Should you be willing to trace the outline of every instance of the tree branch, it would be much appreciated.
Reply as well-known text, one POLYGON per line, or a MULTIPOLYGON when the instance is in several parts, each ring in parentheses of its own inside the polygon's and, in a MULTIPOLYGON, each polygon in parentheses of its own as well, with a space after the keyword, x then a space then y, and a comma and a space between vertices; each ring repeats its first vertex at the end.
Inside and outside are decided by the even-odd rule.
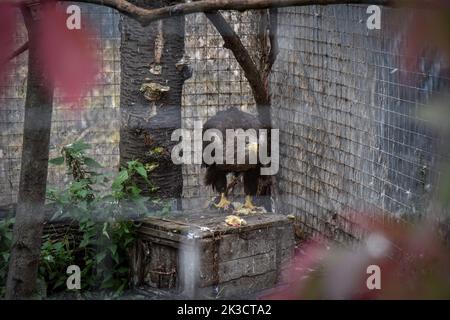
POLYGON ((269 36, 270 50, 268 56, 267 67, 266 71, 270 72, 278 54, 279 50, 277 37, 278 27, 278 9, 276 8, 271 8, 269 11, 269 36))
POLYGON ((24 52, 28 50, 29 44, 28 40, 27 42, 22 45, 22 46, 17 49, 9 56, 8 55, 7 61, 9 61, 15 58, 24 52))
MULTIPOLYGON (((233 10, 242 11, 256 9, 265 9, 295 6, 324 5, 351 4, 369 4, 389 6, 393 6, 412 7, 417 6, 430 8, 439 6, 439 2, 432 0, 423 0, 419 1, 407 0, 204 0, 177 4, 160 8, 150 9, 145 9, 135 5, 125 0, 75 0, 75 2, 89 3, 93 4, 102 5, 115 9, 122 13, 135 19, 145 26, 156 20, 170 18, 170 17, 202 12, 211 12, 221 10, 233 10)), ((18 5, 36 2, 38 0, 3 0, 2 2, 6 4, 18 5)), ((59 0, 66 1, 74 2, 73 0, 59 0)))
MULTIPOLYGON (((135 5, 125 0, 54 0, 60 2, 73 2, 86 3, 104 6, 114 9, 121 13, 134 19, 139 22, 143 25, 147 25, 153 21, 158 20, 158 18, 153 20, 154 14, 154 10, 148 9, 143 8, 135 5)), ((1 0, 6 4, 10 4, 16 6, 39 3, 41 0, 1 0)))
POLYGON ((277 16, 278 8, 273 8, 266 10, 260 10, 260 18, 258 34, 258 41, 257 45, 260 52, 260 64, 259 68, 263 82, 267 85, 268 77, 278 54, 277 29, 277 22, 278 18, 277 16))
MULTIPOLYGON (((230 49, 244 72, 245 76, 249 83, 256 103, 258 107, 268 106, 269 102, 267 93, 264 87, 264 83, 260 73, 256 65, 252 59, 249 53, 241 41, 239 37, 225 19, 222 14, 215 12, 208 12, 210 13, 205 13, 207 17, 215 27, 222 37, 224 41, 224 48, 230 49)), ((258 112, 262 120, 266 123, 267 121, 262 114, 258 112)))
MULTIPOLYGON (((209 19, 215 26, 224 39, 225 47, 231 50, 242 68, 250 85, 257 105, 260 118, 264 124, 270 124, 270 111, 266 110, 270 104, 270 98, 266 88, 267 79, 277 54, 276 31, 276 15, 275 8, 295 6, 324 5, 351 4, 369 4, 391 6, 406 6, 411 7, 424 6, 439 9, 439 3, 434 0, 318 0, 203 0, 178 4, 152 9, 146 9, 135 5, 125 0, 74 0, 77 2, 88 3, 106 6, 115 9, 121 13, 135 19, 143 25, 147 25, 154 21, 171 17, 201 12, 205 12, 209 19), (260 72, 243 44, 224 18, 216 11, 221 10, 231 10, 244 11, 253 9, 270 9, 270 28, 269 33, 270 51, 265 53, 265 68, 260 72)), ((39 0, 2 0, 6 4, 20 5, 39 2, 39 0)), ((62 1, 74 1, 72 0, 58 0, 62 1)))

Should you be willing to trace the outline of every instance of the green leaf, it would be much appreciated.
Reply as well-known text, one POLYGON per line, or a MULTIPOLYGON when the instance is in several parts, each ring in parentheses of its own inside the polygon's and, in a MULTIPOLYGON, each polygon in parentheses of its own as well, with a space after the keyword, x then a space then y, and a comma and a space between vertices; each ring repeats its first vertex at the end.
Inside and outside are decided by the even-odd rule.
POLYGON ((54 245, 54 249, 57 251, 61 250, 63 247, 63 243, 61 242, 56 242, 54 245))
POLYGON ((126 284, 127 283, 122 283, 118 289, 117 289, 115 293, 116 295, 120 295, 123 291, 126 284))
POLYGON ((53 289, 55 289, 59 287, 60 287, 65 284, 66 280, 67 279, 61 278, 59 279, 58 279, 53 287, 53 289))
POLYGON ((115 263, 118 264, 119 264, 119 255, 117 254, 115 254, 111 256, 115 263))
POLYGON ((84 198, 87 196, 88 192, 88 191, 83 189, 83 190, 78 191, 77 194, 79 197, 84 198))
POLYGON ((148 175, 147 177, 147 172, 145 168, 141 165, 139 167, 138 165, 135 169, 137 173, 146 179, 147 179, 148 175))
POLYGON ((105 235, 109 240, 110 238, 110 237, 107 231, 108 224, 106 221, 103 225, 102 234, 105 235))
POLYGON ((159 166, 158 163, 147 163, 145 166, 146 171, 149 172, 153 171, 155 169, 159 166))
POLYGON ((113 279, 109 279, 107 280, 102 282, 101 287, 103 289, 109 289, 113 287, 114 287, 114 281, 113 279))
POLYGON ((88 166, 94 168, 102 168, 102 167, 98 162, 93 159, 89 157, 85 157, 84 159, 84 163, 88 166))
POLYGON ((44 260, 48 261, 49 262, 54 262, 54 257, 51 255, 46 255, 48 256, 44 256, 44 260))
POLYGON ((140 163, 136 160, 131 160, 133 161, 128 161, 127 163, 129 171, 130 170, 131 170, 139 164, 140 163))
POLYGON ((90 145, 82 141, 77 141, 67 146, 66 147, 70 149, 74 152, 78 152, 86 150, 91 148, 90 145))
POLYGON ((9 241, 13 240, 12 239, 12 232, 8 232, 4 234, 4 238, 8 240, 9 241))
POLYGON ((127 247, 129 247, 127 246, 134 242, 134 239, 132 238, 127 238, 124 243, 124 246, 127 247))
POLYGON ((49 160, 49 163, 55 165, 60 165, 64 164, 64 157, 61 156, 61 157, 54 158, 49 160))
POLYGON ((83 238, 79 245, 80 248, 83 248, 89 245, 90 243, 90 237, 85 233, 83 236, 83 238))
POLYGON ((128 189, 128 190, 133 197, 135 197, 139 196, 139 195, 142 191, 139 187, 135 186, 130 186, 128 189))
POLYGON ((9 259, 10 254, 8 252, 4 252, 3 254, 2 252, 2 256, 4 260, 4 261, 8 261, 9 259))
POLYGON ((118 274, 119 273, 124 274, 128 274, 129 270, 129 268, 124 266, 123 266, 117 269, 118 274))
POLYGON ((104 251, 103 251, 99 252, 99 253, 95 255, 95 259, 98 264, 100 262, 103 261, 106 256, 106 252, 104 251))
POLYGON ((160 154, 164 151, 164 148, 162 147, 156 147, 151 150, 151 151, 155 153, 160 154))
POLYGON ((121 186, 127 179, 128 181, 129 176, 127 171, 125 170, 121 170, 116 178, 113 183, 113 185, 117 186, 121 186))
POLYGON ((109 246, 109 249, 113 255, 115 255, 117 251, 117 245, 115 244, 113 244, 109 246))

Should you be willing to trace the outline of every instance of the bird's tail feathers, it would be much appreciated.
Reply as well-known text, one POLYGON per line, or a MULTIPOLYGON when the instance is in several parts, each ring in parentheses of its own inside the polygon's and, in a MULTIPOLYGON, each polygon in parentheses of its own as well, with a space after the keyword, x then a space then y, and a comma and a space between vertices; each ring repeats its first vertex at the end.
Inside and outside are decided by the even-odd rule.
POLYGON ((207 168, 206 173, 204 178, 204 182, 206 186, 212 185, 214 191, 215 188, 214 187, 214 181, 216 181, 217 177, 217 169, 214 168, 214 166, 211 166, 207 168))

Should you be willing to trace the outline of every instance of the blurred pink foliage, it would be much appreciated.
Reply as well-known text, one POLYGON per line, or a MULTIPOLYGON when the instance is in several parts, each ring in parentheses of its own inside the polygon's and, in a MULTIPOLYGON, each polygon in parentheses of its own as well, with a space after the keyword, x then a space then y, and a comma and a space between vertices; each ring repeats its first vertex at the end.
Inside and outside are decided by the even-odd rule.
MULTIPOLYGON (((412 17, 406 32, 402 51, 403 61, 403 69, 408 70, 415 71, 419 69, 419 59, 424 56, 426 57, 430 50, 445 56, 450 60, 450 0, 432 0, 429 10, 423 9, 416 10, 412 13, 412 17)), ((419 3, 422 0, 413 0, 419 3)))
POLYGON ((429 224, 408 225, 404 223, 373 220, 361 223, 367 231, 367 237, 356 246, 351 248, 321 241, 312 241, 299 251, 294 260, 287 269, 284 279, 284 283, 261 298, 266 299, 411 299, 450 298, 450 250, 439 237, 436 228, 429 224), (381 283, 381 290, 375 289, 370 290, 367 286, 367 280, 371 275, 367 268, 372 265, 380 266, 381 283))
POLYGON ((14 38, 14 34, 16 26, 15 11, 13 7, 5 4, 0 4, 0 90, 3 84, 5 77, 9 70, 9 65, 7 62, 14 49, 13 48, 14 38))
MULTIPOLYGON (((300 247, 293 261, 287 268, 281 284, 275 289, 260 298, 265 299, 450 299, 450 249, 439 234, 439 226, 428 221, 416 224, 383 219, 361 218, 357 222, 366 232, 366 237, 355 246, 347 247, 321 239, 313 239, 300 247), (366 282, 371 275, 367 268, 372 265, 380 267, 381 281, 381 289, 369 289, 366 282)), ((421 58, 432 59, 439 57, 447 57, 447 64, 450 63, 450 0, 434 0, 435 5, 429 10, 414 10, 401 50, 402 59, 402 70, 421 74, 421 58)), ((408 73, 406 81, 416 81, 417 77, 409 77, 408 73)))
MULTIPOLYGON (((82 29, 69 29, 66 24, 69 15, 64 11, 62 6, 58 5, 52 0, 48 0, 41 4, 39 19, 36 25, 42 35, 38 43, 38 51, 44 72, 48 75, 53 82, 55 86, 61 90, 63 102, 77 103, 87 91, 94 81, 95 77, 99 70, 98 65, 98 56, 95 54, 96 50, 95 35, 88 25, 86 18, 82 17, 82 29)), ((1 61, 7 61, 14 49, 12 46, 16 24, 15 17, 17 13, 14 8, 2 6, 0 13, 1 33, 2 45, 0 48, 0 53, 1 61), (3 42, 9 44, 4 47, 3 42)), ((0 71, 3 75, 6 73, 5 64, 3 62, 0 71)))
POLYGON ((55 6, 51 4, 45 4, 42 8, 42 13, 43 19, 40 20, 40 26, 43 37, 39 43, 39 49, 42 56, 43 66, 45 70, 49 73, 56 86, 61 89, 64 95, 64 100, 71 102, 77 101, 89 88, 89 86, 94 80, 98 70, 97 59, 95 55, 95 44, 92 40, 94 37, 84 22, 82 29, 77 29, 69 30, 66 26, 67 15, 59 6, 55 6))

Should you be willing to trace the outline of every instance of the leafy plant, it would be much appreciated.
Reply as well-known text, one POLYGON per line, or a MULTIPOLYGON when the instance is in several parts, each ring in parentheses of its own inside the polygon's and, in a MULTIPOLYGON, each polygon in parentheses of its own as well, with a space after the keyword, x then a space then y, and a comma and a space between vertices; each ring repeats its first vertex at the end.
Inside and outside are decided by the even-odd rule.
MULTIPOLYGON (((138 161, 131 161, 121 168, 116 177, 111 179, 109 175, 95 173, 94 169, 102 168, 100 164, 84 153, 91 147, 83 142, 79 141, 62 148, 62 156, 49 160, 52 165, 65 165, 73 179, 65 189, 61 190, 49 188, 47 194, 49 205, 55 212, 52 219, 69 219, 77 222, 81 236, 81 241, 73 241, 73 235, 66 234, 60 239, 53 239, 48 235, 44 235, 39 270, 39 280, 44 286, 40 291, 39 296, 64 290, 67 277, 66 270, 69 265, 77 264, 81 267, 82 289, 89 290, 107 290, 117 296, 128 286, 129 272, 129 252, 136 239, 137 218, 149 215, 159 215, 167 213, 170 207, 162 205, 159 199, 141 196, 142 190, 138 184, 138 178, 142 180, 151 192, 156 190, 149 179, 148 173, 156 168, 157 164, 149 163, 144 165, 138 161), (155 212, 148 209, 154 204, 163 209, 155 212), (107 189, 102 195, 99 188, 107 189)), ((0 219, 0 296, 4 295, 11 243, 14 218, 0 219)))
POLYGON ((45 235, 41 250, 41 257, 39 269, 39 274, 41 278, 45 280, 47 284, 51 284, 51 290, 57 290, 64 287, 67 279, 66 270, 68 266, 74 264, 75 260, 74 250, 75 250, 71 244, 68 237, 66 236, 61 240, 55 241, 50 239, 48 235, 45 235))
POLYGON ((150 191, 155 191, 158 189, 152 185, 148 178, 147 172, 155 169, 157 167, 153 167, 148 170, 143 164, 136 160, 127 162, 127 167, 122 167, 121 170, 112 185, 112 189, 116 194, 116 198, 120 199, 127 196, 135 197, 140 195, 141 191, 139 187, 136 184, 134 177, 138 176, 142 177, 147 184, 151 187, 150 191))
POLYGON ((128 285, 129 273, 129 252, 136 238, 136 224, 132 221, 117 221, 113 223, 104 223, 102 233, 105 237, 101 239, 98 248, 99 249, 95 255, 95 260, 91 261, 96 264, 97 274, 101 282, 100 289, 111 289, 115 290, 117 294, 121 293, 128 285))
POLYGON ((49 161, 50 164, 58 165, 62 165, 65 163, 68 169, 71 173, 75 181, 85 179, 88 174, 92 174, 92 172, 87 171, 87 167, 94 168, 101 168, 102 166, 96 161, 90 157, 88 157, 85 153, 86 150, 90 149, 90 145, 85 143, 82 141, 77 141, 73 143, 65 146, 64 146, 61 151, 62 156, 54 158, 49 161))
POLYGON ((10 249, 12 244, 12 236, 13 230, 14 218, 7 218, 0 221, 0 297, 4 296, 5 292, 5 288, 8 268, 9 262, 10 253, 10 249))
MULTIPOLYGON (((111 180, 109 176, 97 173, 92 170, 102 166, 85 154, 89 147, 85 142, 78 141, 63 148, 61 157, 50 160, 53 165, 66 165, 69 173, 74 177, 67 189, 60 191, 53 189, 48 190, 47 196, 55 210, 53 219, 70 218, 78 222, 82 238, 77 248, 70 247, 70 243, 66 243, 46 241, 43 247, 43 257, 42 274, 53 290, 60 288, 62 278, 66 279, 65 268, 75 260, 74 254, 81 251, 82 261, 82 288, 87 289, 103 289, 114 290, 118 295, 128 286, 129 272, 129 252, 136 238, 137 218, 156 213, 149 210, 152 204, 159 203, 158 199, 152 199, 142 196, 142 190, 138 183, 138 178, 142 181, 151 193, 158 189, 150 182, 148 173, 154 170, 158 166, 154 164, 143 164, 137 160, 128 162, 126 166, 122 167, 116 177, 111 180), (102 194, 98 191, 99 187, 110 187, 102 194), (64 254, 67 259, 60 259, 60 254, 64 254)), ((168 211, 166 206, 163 211, 168 211)))

